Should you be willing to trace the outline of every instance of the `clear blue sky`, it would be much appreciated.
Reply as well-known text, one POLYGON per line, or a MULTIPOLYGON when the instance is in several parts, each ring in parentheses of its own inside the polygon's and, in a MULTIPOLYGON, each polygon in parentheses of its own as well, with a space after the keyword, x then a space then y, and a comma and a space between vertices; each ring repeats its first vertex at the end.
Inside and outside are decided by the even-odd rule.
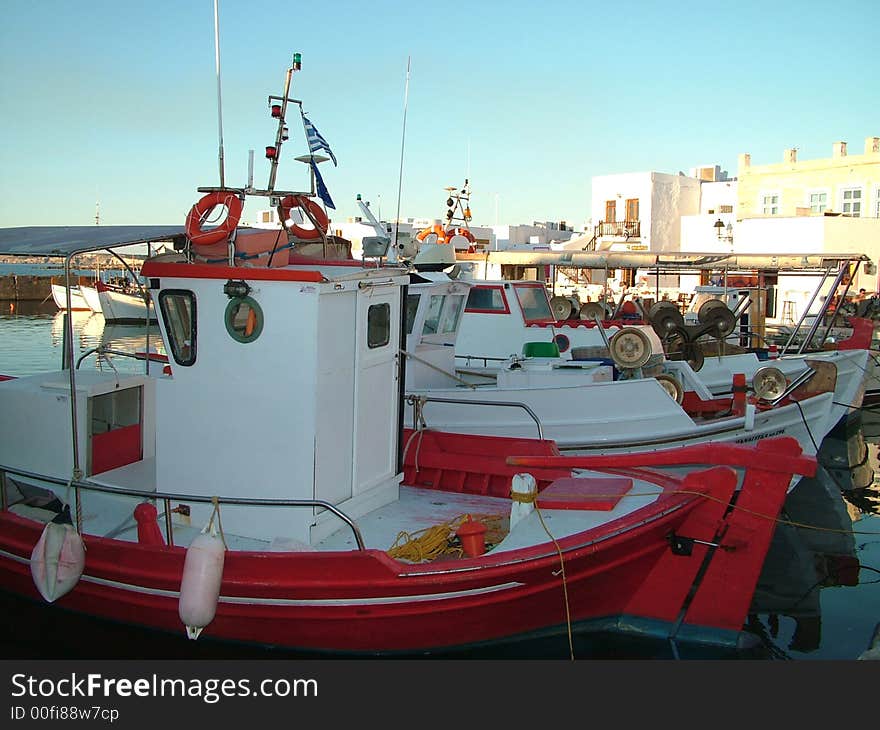
MULTIPOLYGON (((294 50, 304 55, 292 92, 332 147, 340 166, 321 165, 340 220, 359 213, 354 198, 360 192, 385 219, 396 215, 407 57, 412 56, 400 215, 441 217, 447 185, 459 185, 470 170, 474 224, 494 224, 496 199, 500 223, 563 220, 579 225, 588 218, 592 175, 651 170, 672 173, 702 164, 718 164, 735 175, 737 154, 749 151, 754 165, 781 161, 784 148, 798 147, 800 159, 830 156, 833 141, 848 141, 852 152, 861 152, 866 136, 880 135, 880 98, 876 78, 878 49, 876 0, 856 0, 840 5, 815 2, 632 2, 477 0, 470 4, 388 0, 288 3, 259 0, 219 0, 226 182, 242 186, 246 182, 248 149, 256 149, 256 185, 265 187, 269 167, 261 151, 275 139, 266 97, 280 93, 294 50)), ((0 226, 91 224, 99 199, 102 223, 181 223, 202 186, 219 184, 213 0, 38 0, 28 3, 0 0, 0 226)), ((277 185, 295 190, 307 185, 306 167, 291 158, 307 151, 297 114, 289 114, 291 140, 284 147, 277 185)), ((262 201, 250 201, 244 218, 252 217, 262 201)))

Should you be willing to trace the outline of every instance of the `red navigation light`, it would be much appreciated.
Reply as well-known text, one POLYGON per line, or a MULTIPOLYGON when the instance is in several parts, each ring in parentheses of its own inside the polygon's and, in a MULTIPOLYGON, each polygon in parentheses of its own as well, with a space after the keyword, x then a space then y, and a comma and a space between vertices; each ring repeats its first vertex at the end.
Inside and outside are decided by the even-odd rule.
POLYGON ((266 158, 271 160, 277 158, 277 148, 274 146, 267 146, 265 149, 265 154, 266 158))
POLYGON ((273 118, 277 118, 281 117, 281 105, 277 104, 273 104, 271 107, 271 115, 273 118))

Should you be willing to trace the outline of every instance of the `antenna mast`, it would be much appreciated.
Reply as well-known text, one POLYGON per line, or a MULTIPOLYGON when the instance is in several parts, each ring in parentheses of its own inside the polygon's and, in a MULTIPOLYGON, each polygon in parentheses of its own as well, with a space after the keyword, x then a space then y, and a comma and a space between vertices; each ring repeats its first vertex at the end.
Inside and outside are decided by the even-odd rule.
POLYGON ((403 125, 401 148, 397 209, 394 242, 395 252, 397 249, 397 245, 400 221, 400 206, 401 200, 402 178, 404 151, 406 122, 406 116, 408 101, 408 90, 410 75, 410 67, 411 57, 408 55, 405 91, 403 125))
POLYGON ((219 0, 214 0, 214 19, 215 41, 215 61, 217 81, 218 128, 219 142, 219 162, 220 188, 225 188, 224 155, 222 117, 221 87, 220 64, 219 29, 219 0))

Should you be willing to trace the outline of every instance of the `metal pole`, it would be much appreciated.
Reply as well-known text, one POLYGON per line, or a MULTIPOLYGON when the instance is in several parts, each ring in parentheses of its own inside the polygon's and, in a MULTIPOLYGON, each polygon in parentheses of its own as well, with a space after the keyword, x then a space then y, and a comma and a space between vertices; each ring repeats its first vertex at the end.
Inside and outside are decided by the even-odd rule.
POLYGON ((218 134, 219 140, 219 165, 220 187, 225 188, 224 155, 222 116, 221 83, 220 66, 219 27, 219 0, 214 0, 214 19, 215 41, 215 62, 217 81, 218 134))
POLYGON ((72 365, 73 361, 73 321, 71 313, 72 307, 71 281, 70 272, 71 259, 76 254, 69 254, 65 259, 66 304, 67 304, 66 341, 65 345, 67 356, 70 391, 70 405, 73 455, 73 479, 79 479, 82 475, 80 468, 78 448, 77 417, 77 405, 75 375, 75 369, 72 365))
POLYGON ((402 191, 402 177, 404 153, 406 121, 406 117, 408 102, 408 90, 410 77, 411 57, 408 55, 405 88, 403 123, 401 147, 399 175, 398 191, 397 210, 396 216, 397 222, 395 229, 395 235, 393 244, 396 250, 398 243, 398 238, 400 219, 401 191, 402 191))
MULTIPOLYGON (((804 340, 801 344, 798 350, 799 354, 803 353, 815 335, 825 314, 826 314, 831 302, 831 297, 835 294, 846 271, 846 265, 840 267, 840 269, 820 311, 816 316, 804 340)), ((818 287, 811 301, 812 302, 818 292, 818 287)))
POLYGON ((269 193, 273 193, 277 172, 277 168, 281 149, 283 132, 285 124, 287 106, 292 77, 294 70, 292 61, 291 67, 287 71, 284 92, 282 100, 282 108, 278 123, 278 128, 276 134, 275 148, 276 152, 270 164, 270 174, 267 189, 269 193))
POLYGON ((784 355, 793 341, 796 335, 807 316, 811 307, 823 285, 830 273, 830 269, 822 273, 822 278, 810 298, 791 334, 779 354, 784 355))

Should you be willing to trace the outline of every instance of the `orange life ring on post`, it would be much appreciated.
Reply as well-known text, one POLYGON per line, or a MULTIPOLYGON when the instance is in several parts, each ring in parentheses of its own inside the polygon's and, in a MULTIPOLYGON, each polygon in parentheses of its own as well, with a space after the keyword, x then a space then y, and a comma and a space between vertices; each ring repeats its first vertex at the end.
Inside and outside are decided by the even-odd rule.
POLYGON ((300 208, 308 212, 314 220, 316 227, 308 229, 295 225, 290 227, 291 233, 302 239, 320 239, 327 232, 329 221, 326 212, 313 200, 305 196, 295 195, 289 195, 281 200, 279 207, 279 216, 282 222, 289 218, 291 210, 295 208, 300 208))
POLYGON ((215 191, 204 196, 192 207, 186 219, 185 229, 186 235, 191 243, 203 246, 217 243, 228 240, 238 225, 243 207, 241 199, 233 193, 228 191, 215 191), (227 210, 226 220, 220 226, 206 230, 201 229, 209 214, 218 205, 223 205, 227 210))
POLYGON ((419 242, 424 241, 427 236, 433 233, 437 235, 437 244, 443 244, 447 242, 447 235, 441 224, 435 224, 424 229, 418 233, 416 237, 419 242))
POLYGON ((454 235, 460 235, 464 237, 471 243, 475 243, 476 241, 475 237, 468 228, 457 227, 459 228, 451 228, 447 230, 445 234, 447 239, 451 239, 454 235))

